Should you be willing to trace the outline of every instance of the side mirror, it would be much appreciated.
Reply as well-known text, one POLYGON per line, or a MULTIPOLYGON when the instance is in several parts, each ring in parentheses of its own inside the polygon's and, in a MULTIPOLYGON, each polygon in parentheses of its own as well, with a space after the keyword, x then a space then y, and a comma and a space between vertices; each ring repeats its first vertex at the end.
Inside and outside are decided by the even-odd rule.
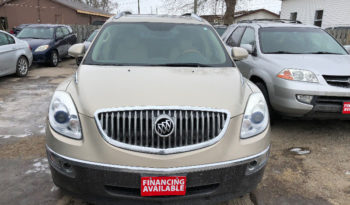
POLYGON ((246 49, 249 54, 252 54, 254 50, 253 46, 250 44, 243 44, 239 47, 246 49))
POLYGON ((75 44, 70 47, 68 51, 69 56, 71 56, 75 58, 82 57, 85 53, 85 47, 83 43, 78 43, 80 44, 75 44))
POLYGON ((248 57, 249 54, 247 50, 243 48, 239 47, 233 47, 232 50, 232 56, 234 60, 239 61, 244 59, 248 57))
POLYGON ((350 45, 343 46, 345 47, 345 48, 348 52, 350 55, 350 45))

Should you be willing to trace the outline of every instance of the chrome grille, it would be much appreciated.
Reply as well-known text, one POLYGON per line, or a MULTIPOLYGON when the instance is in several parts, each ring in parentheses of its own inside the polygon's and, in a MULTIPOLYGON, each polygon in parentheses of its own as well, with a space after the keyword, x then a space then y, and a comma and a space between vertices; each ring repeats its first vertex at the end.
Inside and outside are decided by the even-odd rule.
POLYGON ((118 147, 136 151, 163 154, 168 154, 182 152, 197 149, 208 146, 217 142, 223 135, 228 125, 230 116, 228 111, 220 110, 197 108, 169 107, 153 108, 128 108, 101 110, 96 113, 95 118, 99 129, 106 141, 118 147), (157 117, 164 114, 169 116, 173 120, 174 130, 170 136, 166 137, 161 137, 157 135, 154 128, 157 117))
POLYGON ((329 85, 340 87, 346 88, 350 88, 350 76, 329 76, 325 75, 323 76, 329 85))

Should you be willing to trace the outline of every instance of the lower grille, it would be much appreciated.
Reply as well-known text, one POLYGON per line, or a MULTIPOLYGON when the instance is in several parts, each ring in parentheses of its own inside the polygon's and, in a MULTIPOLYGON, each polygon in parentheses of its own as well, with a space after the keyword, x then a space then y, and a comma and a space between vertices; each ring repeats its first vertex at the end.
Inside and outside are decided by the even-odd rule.
POLYGON ((325 80, 326 80, 329 85, 340 87, 346 88, 350 88, 350 76, 329 76, 325 75, 323 76, 325 80))
POLYGON ((343 106, 344 102, 350 102, 350 97, 342 97, 324 96, 316 96, 314 102, 314 110, 319 112, 338 113, 342 113, 343 106))
POLYGON ((135 151, 163 154, 168 154, 182 152, 201 148, 216 143, 223 135, 228 124, 230 116, 228 111, 202 108, 177 107, 175 108, 170 107, 146 108, 125 108, 109 110, 102 110, 97 112, 95 116, 99 129, 103 136, 107 141, 115 146, 135 151), (160 125, 166 131, 170 132, 167 136, 157 132, 158 120, 163 117, 169 120, 160 125))

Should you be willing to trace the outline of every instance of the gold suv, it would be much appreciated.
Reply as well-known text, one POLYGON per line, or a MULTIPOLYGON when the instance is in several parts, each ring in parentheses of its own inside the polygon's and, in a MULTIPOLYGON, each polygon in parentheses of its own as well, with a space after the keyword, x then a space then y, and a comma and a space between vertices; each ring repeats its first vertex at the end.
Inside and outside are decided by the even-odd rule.
POLYGON ((62 83, 54 93, 49 109, 46 137, 47 141, 47 153, 54 183, 62 189, 93 201, 152 204, 198 204, 218 202, 242 195, 253 190, 261 180, 268 158, 270 145, 268 109, 263 95, 256 86, 242 77, 233 60, 240 60, 247 57, 247 51, 241 48, 227 49, 211 25, 196 15, 170 16, 132 15, 128 13, 121 13, 106 22, 86 52, 83 44, 76 44, 69 49, 70 55, 77 57, 86 53, 75 76, 62 83))

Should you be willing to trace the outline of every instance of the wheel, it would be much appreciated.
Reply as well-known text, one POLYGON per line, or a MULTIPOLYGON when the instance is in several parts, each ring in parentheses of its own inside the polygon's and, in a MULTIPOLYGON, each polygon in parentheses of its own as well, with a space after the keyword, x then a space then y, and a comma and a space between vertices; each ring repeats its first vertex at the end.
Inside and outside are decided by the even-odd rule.
POLYGON ((57 51, 52 51, 50 57, 50 63, 49 61, 50 66, 55 67, 58 65, 59 58, 58 55, 57 51))
POLYGON ((277 118, 278 116, 276 112, 274 112, 270 103, 270 101, 268 91, 264 83, 257 81, 259 82, 255 82, 255 84, 261 91, 265 98, 266 102, 268 106, 270 117, 271 121, 277 118))
POLYGON ((28 59, 27 61, 26 57, 22 56, 18 59, 16 67, 16 75, 20 77, 22 77, 26 76, 28 72, 29 66, 28 59))

